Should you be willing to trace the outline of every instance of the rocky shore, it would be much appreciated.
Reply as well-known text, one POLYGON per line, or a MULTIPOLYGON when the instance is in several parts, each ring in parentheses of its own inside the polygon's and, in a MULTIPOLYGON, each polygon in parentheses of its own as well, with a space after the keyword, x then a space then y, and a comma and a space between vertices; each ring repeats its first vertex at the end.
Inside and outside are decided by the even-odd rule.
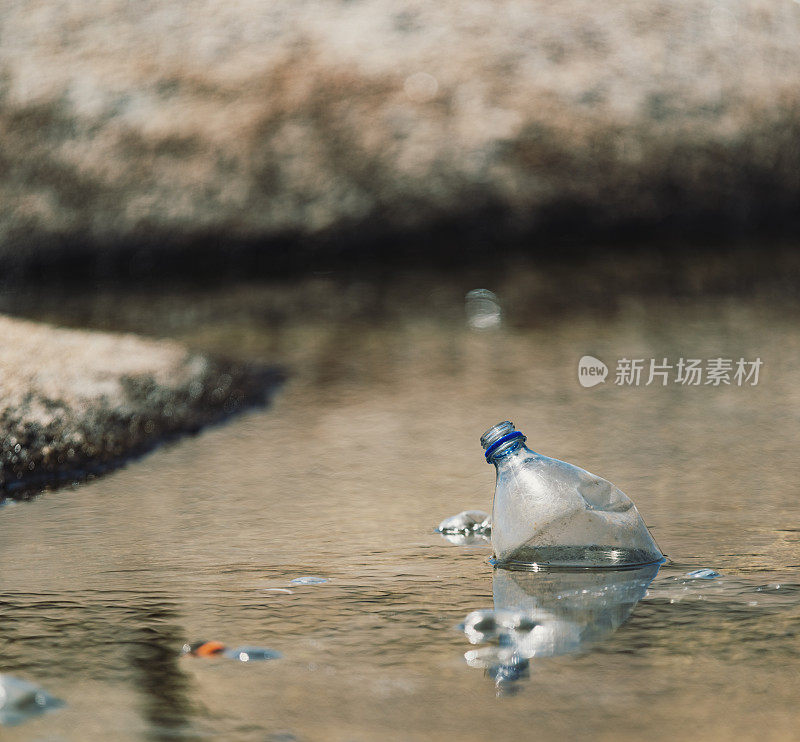
POLYGON ((280 380, 279 372, 217 362, 189 352, 177 343, 141 339, 135 336, 63 329, 0 316, 0 497, 24 497, 47 486, 61 484, 104 471, 178 433, 195 431, 202 426, 251 405, 264 402, 280 380))
POLYGON ((691 0, 624 2, 521 0, 420 2, 416 0, 296 0, 292 3, 100 0, 89 4, 57 0, 17 0, 0 8, 0 252, 7 274, 85 259, 103 275, 118 265, 144 274, 155 258, 178 254, 180 270, 191 273, 202 261, 223 270, 232 245, 263 256, 262 267, 364 242, 375 252, 409 248, 410 237, 434 242, 439 228, 481 239, 506 235, 533 236, 546 229, 583 230, 640 226, 655 233, 677 225, 728 231, 779 226, 796 219, 800 177, 800 4, 791 0, 691 0))

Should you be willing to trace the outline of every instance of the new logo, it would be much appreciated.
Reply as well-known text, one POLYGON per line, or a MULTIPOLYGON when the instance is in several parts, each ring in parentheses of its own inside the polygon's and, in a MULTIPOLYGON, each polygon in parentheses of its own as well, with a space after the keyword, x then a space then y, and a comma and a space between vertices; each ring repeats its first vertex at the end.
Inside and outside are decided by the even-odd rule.
POLYGON ((604 382, 608 373, 608 367, 600 360, 590 355, 586 355, 580 358, 578 365, 578 380, 581 385, 586 388, 592 387, 604 382))

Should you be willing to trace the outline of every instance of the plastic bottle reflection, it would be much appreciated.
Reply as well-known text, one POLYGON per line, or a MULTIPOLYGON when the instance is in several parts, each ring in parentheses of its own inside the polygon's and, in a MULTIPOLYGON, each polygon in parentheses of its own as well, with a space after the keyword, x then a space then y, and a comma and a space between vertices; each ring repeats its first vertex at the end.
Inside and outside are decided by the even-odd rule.
POLYGON ((586 649, 607 637, 626 621, 656 575, 660 565, 652 564, 636 568, 620 570, 544 571, 536 572, 496 569, 493 576, 494 610, 475 611, 468 615, 463 624, 464 632, 471 643, 488 645, 465 653, 465 659, 470 666, 483 668, 495 681, 499 693, 513 692, 516 688, 515 681, 529 674, 530 659, 567 654, 586 649))

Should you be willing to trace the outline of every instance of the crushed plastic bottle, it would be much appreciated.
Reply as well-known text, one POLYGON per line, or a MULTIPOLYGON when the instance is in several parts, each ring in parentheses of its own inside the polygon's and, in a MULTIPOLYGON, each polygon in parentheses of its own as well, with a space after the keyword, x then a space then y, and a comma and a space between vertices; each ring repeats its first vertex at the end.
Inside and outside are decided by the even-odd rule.
POLYGON ((497 566, 528 569, 547 568, 599 568, 622 567, 662 562, 664 558, 632 501, 613 484, 574 465, 538 454, 524 446, 527 438, 506 420, 489 429, 481 438, 486 460, 496 466, 497 474, 492 516, 492 542, 497 566))
POLYGON ((15 726, 29 719, 49 711, 62 707, 64 702, 54 697, 38 686, 10 675, 0 674, 0 724, 7 726, 15 726))

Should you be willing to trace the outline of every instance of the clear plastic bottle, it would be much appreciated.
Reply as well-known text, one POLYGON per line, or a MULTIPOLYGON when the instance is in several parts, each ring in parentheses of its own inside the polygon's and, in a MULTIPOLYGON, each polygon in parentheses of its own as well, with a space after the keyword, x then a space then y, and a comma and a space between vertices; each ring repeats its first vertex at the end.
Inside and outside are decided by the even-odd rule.
POLYGON ((622 567, 662 562, 664 558, 633 503, 625 494, 611 483, 571 464, 538 454, 524 446, 526 437, 507 421, 493 426, 481 438, 487 462, 496 465, 497 475, 492 517, 492 541, 496 565, 521 568, 599 568, 622 567))

